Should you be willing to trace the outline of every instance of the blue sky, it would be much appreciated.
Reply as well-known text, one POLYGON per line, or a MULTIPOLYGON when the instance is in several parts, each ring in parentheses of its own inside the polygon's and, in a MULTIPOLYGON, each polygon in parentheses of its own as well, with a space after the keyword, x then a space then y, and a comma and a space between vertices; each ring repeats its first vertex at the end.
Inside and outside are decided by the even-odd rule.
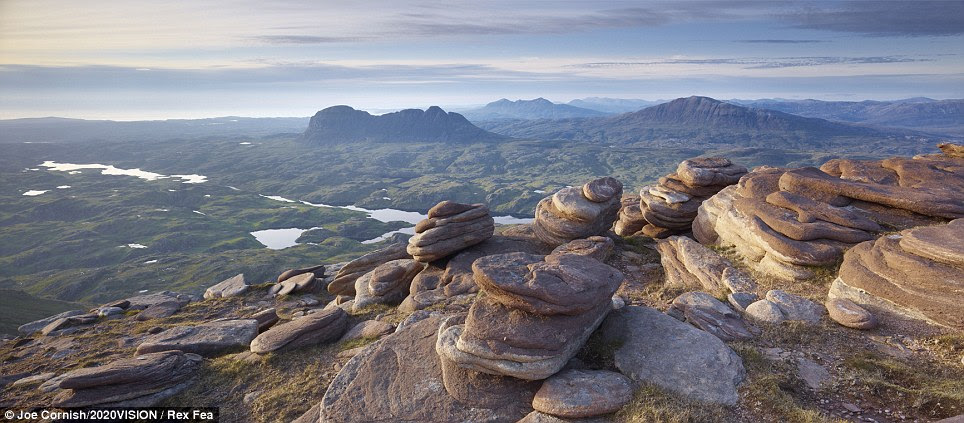
POLYGON ((53 0, 0 0, 0 118, 56 116, 126 120, 223 116, 307 116, 324 107, 341 103, 373 111, 434 105, 458 107, 496 100, 543 97, 559 102, 590 96, 657 100, 700 94, 717 98, 813 98, 833 100, 892 99, 918 96, 964 98, 964 1, 848 1, 820 2, 732 1, 612 2, 602 1, 356 2, 209 0, 153 2, 124 0, 85 2, 53 0))

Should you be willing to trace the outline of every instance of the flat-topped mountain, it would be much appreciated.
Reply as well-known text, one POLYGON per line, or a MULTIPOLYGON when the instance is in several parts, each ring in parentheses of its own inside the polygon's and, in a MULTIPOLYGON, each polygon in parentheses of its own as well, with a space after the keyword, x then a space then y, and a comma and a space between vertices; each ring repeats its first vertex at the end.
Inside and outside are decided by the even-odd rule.
POLYGON ((405 142, 409 141, 463 143, 497 141, 509 138, 504 136, 488 132, 474 125, 461 115, 453 112, 446 112, 434 105, 425 110, 408 109, 376 116, 344 105, 330 107, 317 112, 310 120, 307 130, 303 133, 303 139, 310 143, 319 144, 366 141, 383 142, 405 142))
POLYGON ((586 97, 588 98, 574 99, 566 104, 587 109, 596 110, 604 112, 616 114, 632 112, 663 103, 665 101, 654 101, 639 99, 628 99, 600 97, 586 97))
POLYGON ((565 104, 557 104, 540 97, 536 99, 511 101, 504 98, 494 102, 489 103, 484 107, 463 112, 464 117, 474 121, 509 119, 521 119, 525 120, 538 119, 560 119, 582 117, 597 117, 610 115, 609 113, 565 104))

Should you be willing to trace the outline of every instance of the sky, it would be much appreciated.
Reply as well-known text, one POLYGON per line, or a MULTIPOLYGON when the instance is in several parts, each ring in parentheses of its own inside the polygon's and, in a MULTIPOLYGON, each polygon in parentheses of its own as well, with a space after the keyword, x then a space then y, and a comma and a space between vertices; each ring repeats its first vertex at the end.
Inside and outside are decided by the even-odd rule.
POLYGON ((121 120, 245 116, 308 116, 325 107, 342 104, 375 112, 435 105, 457 109, 505 98, 514 100, 543 97, 558 103, 591 96, 655 100, 701 95, 722 99, 769 98, 843 100, 884 100, 923 96, 939 99, 964 98, 964 0, 958 1, 631 1, 366 1, 232 0, 148 1, 0 0, 0 119, 49 116, 121 120))

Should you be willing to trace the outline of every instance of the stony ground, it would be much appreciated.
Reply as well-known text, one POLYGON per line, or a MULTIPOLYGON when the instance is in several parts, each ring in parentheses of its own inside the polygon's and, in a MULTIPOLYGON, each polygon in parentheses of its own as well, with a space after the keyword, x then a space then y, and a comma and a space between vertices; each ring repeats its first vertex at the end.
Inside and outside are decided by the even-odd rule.
MULTIPOLYGON (((611 418, 615 421, 637 422, 774 421, 931 421, 964 413, 964 335, 947 333, 927 327, 895 326, 886 321, 878 328, 867 332, 844 328, 825 317, 817 326, 788 322, 775 327, 760 325, 763 333, 751 341, 727 343, 743 358, 748 377, 740 387, 741 401, 731 408, 694 403, 649 386, 638 390, 633 401, 611 418)), ((289 422, 319 402, 329 383, 351 355, 352 350, 375 340, 364 339, 259 356, 244 352, 206 359, 197 384, 164 402, 168 405, 220 406, 223 421, 289 422)), ((0 344, 0 375, 61 373, 76 368, 96 366, 133 354, 137 341, 153 328, 177 326, 225 318, 247 317, 276 302, 266 299, 268 286, 255 287, 244 296, 191 303, 171 317, 139 323, 129 316, 102 321, 82 331, 66 336, 20 338, 0 344)), ((680 292, 662 287, 662 269, 651 238, 635 237, 621 241, 609 262, 628 277, 618 293, 630 304, 647 305, 664 311, 680 292)), ((762 289, 780 288, 822 303, 835 269, 821 269, 819 278, 787 284, 753 274, 762 289)), ((6 385, 0 398, 0 407, 42 406, 53 400, 53 393, 39 391, 37 384, 6 385)), ((578 357, 592 368, 612 368, 612 346, 591 338, 578 357)), ((377 305, 351 315, 349 326, 371 318, 396 323, 407 316, 390 307, 377 305)), ((297 310, 299 297, 278 299, 279 315, 297 310)), ((308 296, 323 304, 332 299, 324 292, 308 296)), ((466 304, 451 304, 437 309, 464 310, 466 304)))

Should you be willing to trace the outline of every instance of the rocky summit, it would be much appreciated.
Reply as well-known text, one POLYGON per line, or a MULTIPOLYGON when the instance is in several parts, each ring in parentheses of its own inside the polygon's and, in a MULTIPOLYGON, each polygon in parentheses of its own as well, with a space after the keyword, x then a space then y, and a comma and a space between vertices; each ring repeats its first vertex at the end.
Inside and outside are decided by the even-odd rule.
POLYGON ((337 143, 372 141, 377 142, 407 142, 411 141, 457 143, 506 141, 507 137, 489 132, 475 126, 459 113, 447 112, 434 105, 425 110, 409 109, 377 116, 346 106, 333 106, 317 112, 310 120, 302 139, 309 144, 321 145, 337 143))
POLYGON ((407 241, 392 239, 348 258, 279 266, 267 280, 253 280, 227 261, 203 291, 144 293, 22 324, 17 338, 0 341, 0 405, 5 408, 159 406, 190 405, 220 407, 222 421, 369 422, 481 422, 734 421, 931 421, 964 415, 964 299, 961 295, 964 271, 964 163, 952 146, 937 154, 879 160, 832 159, 819 167, 746 169, 720 156, 686 159, 670 174, 625 196, 620 180, 602 176, 555 192, 537 203, 532 224, 497 225, 487 205, 442 201, 428 210, 407 241))

